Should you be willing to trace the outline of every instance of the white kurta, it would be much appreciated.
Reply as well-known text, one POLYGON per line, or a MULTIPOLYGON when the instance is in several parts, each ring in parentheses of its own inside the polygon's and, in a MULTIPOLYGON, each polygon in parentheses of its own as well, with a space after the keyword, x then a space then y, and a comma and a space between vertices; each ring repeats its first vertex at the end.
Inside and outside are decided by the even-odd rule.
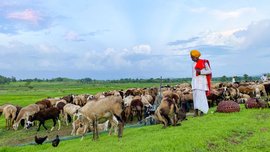
POLYGON ((203 112, 203 113, 207 113, 209 109, 208 103, 206 95, 206 91, 208 91, 209 90, 207 81, 206 76, 206 74, 211 74, 211 70, 208 64, 206 64, 204 69, 201 70, 201 75, 196 76, 196 72, 195 67, 197 63, 195 62, 193 63, 192 72, 192 85, 193 95, 194 109, 197 109, 203 112))

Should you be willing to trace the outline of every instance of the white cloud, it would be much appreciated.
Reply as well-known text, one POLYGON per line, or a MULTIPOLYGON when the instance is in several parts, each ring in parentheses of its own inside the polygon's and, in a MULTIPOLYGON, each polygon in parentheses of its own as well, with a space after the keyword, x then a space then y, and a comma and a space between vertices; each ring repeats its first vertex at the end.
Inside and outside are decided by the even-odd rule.
POLYGON ((150 46, 145 44, 141 44, 141 45, 134 46, 132 49, 133 52, 139 54, 150 54, 151 52, 151 47, 150 46))
POLYGON ((235 47, 239 45, 239 44, 243 42, 243 38, 237 37, 234 33, 243 29, 245 28, 239 28, 235 29, 231 29, 223 31, 206 31, 198 34, 197 37, 196 41, 186 41, 184 44, 184 40, 176 40, 180 42, 180 41, 183 42, 178 44, 180 45, 175 45, 182 48, 181 51, 180 53, 179 51, 179 55, 183 55, 187 54, 191 47, 201 46, 205 45, 204 46, 208 45, 209 46, 220 46, 235 47))
POLYGON ((200 7, 198 8, 192 8, 188 11, 190 11, 194 13, 202 13, 207 11, 207 8, 205 7, 200 7))
POLYGON ((25 9, 24 11, 18 12, 12 12, 8 14, 7 13, 7 18, 10 19, 21 20, 33 23, 34 24, 38 24, 41 19, 42 21, 42 19, 39 14, 35 11, 31 9, 25 9))
POLYGON ((64 34, 64 38, 65 40, 74 41, 83 41, 83 40, 78 33, 77 33, 73 31, 68 31, 70 32, 66 32, 65 36, 64 34))
POLYGON ((201 39, 197 44, 210 45, 220 45, 233 47, 238 45, 238 44, 242 42, 242 39, 238 38, 234 35, 234 32, 241 30, 239 29, 230 29, 230 30, 215 32, 210 32, 208 31, 202 34, 201 39))
POLYGON ((247 17, 252 14, 257 13, 257 9, 252 7, 238 8, 240 9, 230 10, 212 9, 204 7, 199 7, 197 8, 192 8, 189 10, 190 12, 199 14, 203 13, 205 14, 205 13, 215 17, 216 19, 220 20, 237 19, 244 16, 247 17))
POLYGON ((247 16, 251 14, 256 13, 257 9, 256 11, 256 8, 242 8, 238 9, 231 11, 215 10, 210 13, 215 16, 218 19, 226 20, 227 19, 236 19, 242 16, 247 16))
POLYGON ((46 44, 40 44, 37 46, 37 50, 40 50, 38 51, 42 53, 49 54, 56 53, 60 51, 56 46, 54 46, 46 44))
POLYGON ((270 20, 262 20, 264 21, 254 22, 251 24, 245 29, 240 30, 234 34, 236 37, 243 40, 241 44, 241 48, 244 49, 248 49, 248 48, 252 49, 265 48, 269 48, 270 46, 269 41, 270 43, 270 20))

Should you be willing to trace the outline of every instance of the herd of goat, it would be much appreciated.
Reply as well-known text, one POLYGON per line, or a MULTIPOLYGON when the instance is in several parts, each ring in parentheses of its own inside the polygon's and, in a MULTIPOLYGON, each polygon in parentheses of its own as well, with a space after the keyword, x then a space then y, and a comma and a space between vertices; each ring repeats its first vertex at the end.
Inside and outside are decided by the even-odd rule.
MULTIPOLYGON (((145 118, 154 117, 157 123, 162 123, 164 128, 170 125, 180 125, 180 122, 186 119, 186 113, 192 109, 193 98, 191 86, 189 83, 183 83, 175 86, 164 86, 160 88, 132 88, 125 90, 112 91, 99 93, 95 95, 86 94, 74 95, 69 95, 59 98, 49 98, 38 101, 36 103, 23 107, 17 106, 10 104, 5 104, 0 106, 0 117, 3 112, 6 120, 6 128, 17 130, 21 124, 26 129, 27 129, 33 126, 35 121, 39 121, 37 131, 40 131, 41 124, 46 130, 45 121, 51 119, 53 120, 53 127, 50 129, 53 130, 58 121, 58 131, 61 127, 61 122, 63 122, 67 125, 72 122, 71 135, 82 135, 82 138, 88 132, 93 132, 93 140, 99 139, 98 132, 101 131, 105 131, 109 130, 109 134, 113 133, 118 134, 118 138, 122 137, 124 126, 127 123, 134 122, 133 118, 136 117, 137 121, 142 122, 145 118)), ((268 99, 268 95, 270 92, 270 82, 237 82, 235 83, 216 83, 212 85, 211 93, 208 97, 209 106, 213 106, 217 105, 222 101, 234 101, 237 103, 244 103, 253 98, 259 99, 263 96, 266 96, 262 99, 268 99)))

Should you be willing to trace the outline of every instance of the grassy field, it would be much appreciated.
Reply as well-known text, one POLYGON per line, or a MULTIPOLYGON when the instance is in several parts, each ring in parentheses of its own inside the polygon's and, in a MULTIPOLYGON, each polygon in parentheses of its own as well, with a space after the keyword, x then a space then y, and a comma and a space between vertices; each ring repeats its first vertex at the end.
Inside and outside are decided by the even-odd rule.
POLYGON ((23 106, 33 103, 41 99, 43 99, 49 97, 62 97, 69 94, 84 94, 82 93, 94 94, 105 91, 125 89, 135 87, 139 88, 148 87, 158 87, 159 85, 160 84, 146 83, 118 83, 120 84, 115 83, 93 84, 83 84, 76 82, 33 82, 29 84, 30 83, 24 82, 15 82, 17 83, 13 83, 6 85, 0 85, 0 105, 4 104, 5 103, 10 103, 17 104, 23 106))
MULTIPOLYGON (((60 152, 87 151, 129 151, 133 152, 140 151, 158 152, 165 151, 192 151, 196 152, 213 151, 223 152, 224 151, 269 151, 270 143, 270 109, 245 109, 242 107, 239 113, 224 114, 220 113, 212 113, 216 108, 211 108, 208 114, 202 117, 195 117, 197 118, 188 117, 188 120, 183 122, 181 126, 162 129, 162 125, 145 126, 137 128, 128 128, 124 130, 124 136, 120 142, 116 136, 109 136, 105 133, 101 135, 99 141, 92 141, 90 134, 82 141, 78 138, 71 140, 62 141, 57 148, 52 147, 50 143, 44 144, 40 146, 36 145, 18 146, 12 147, 6 145, 12 145, 32 142, 36 133, 35 128, 29 130, 7 131, 3 128, 5 124, 2 116, 0 119, 0 151, 49 151, 56 150, 60 152)), ((117 89, 123 89, 131 87, 143 87, 158 86, 158 84, 104 84, 88 85, 53 83, 54 84, 43 83, 31 84, 32 89, 22 84, 15 83, 8 86, 1 86, 0 95, 0 105, 6 101, 17 104, 26 105, 40 99, 50 96, 54 97, 66 95, 70 93, 94 93, 102 91, 117 89)), ((70 133, 71 126, 63 126, 64 128, 59 131, 47 132, 43 129, 38 133, 39 136, 48 135, 50 140, 58 133, 61 137, 70 133)), ((45 123, 49 126, 51 123, 45 123)))

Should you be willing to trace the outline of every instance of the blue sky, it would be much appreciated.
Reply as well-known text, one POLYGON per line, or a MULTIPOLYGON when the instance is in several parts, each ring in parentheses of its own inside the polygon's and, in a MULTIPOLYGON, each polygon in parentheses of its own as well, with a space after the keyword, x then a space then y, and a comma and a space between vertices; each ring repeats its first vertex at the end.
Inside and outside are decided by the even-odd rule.
POLYGON ((145 78, 167 77, 172 78, 191 77, 191 61, 188 53, 192 49, 199 49, 202 53, 202 57, 210 60, 214 76, 227 76, 248 74, 249 75, 258 75, 269 72, 270 56, 270 2, 266 0, 161 0, 102 0, 98 1, 86 0, 69 1, 59 0, 0 0, 0 75, 9 76, 14 76, 21 79, 26 78, 47 78, 60 77, 79 78, 90 77, 96 79, 145 78))

